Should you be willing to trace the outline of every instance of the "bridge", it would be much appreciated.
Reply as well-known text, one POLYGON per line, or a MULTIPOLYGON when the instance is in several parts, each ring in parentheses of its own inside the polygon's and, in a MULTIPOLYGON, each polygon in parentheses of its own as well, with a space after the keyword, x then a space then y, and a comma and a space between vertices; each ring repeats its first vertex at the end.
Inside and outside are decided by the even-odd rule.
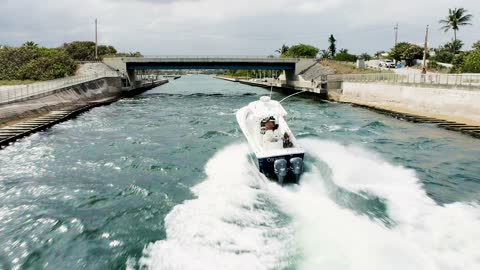
POLYGON ((295 75, 316 62, 312 59, 290 58, 231 57, 116 57, 114 58, 106 58, 102 61, 112 68, 120 72, 126 76, 130 82, 136 82, 135 73, 136 70, 186 70, 184 69, 196 70, 211 69, 216 70, 276 70, 285 71, 286 80, 291 81, 295 80, 295 75))

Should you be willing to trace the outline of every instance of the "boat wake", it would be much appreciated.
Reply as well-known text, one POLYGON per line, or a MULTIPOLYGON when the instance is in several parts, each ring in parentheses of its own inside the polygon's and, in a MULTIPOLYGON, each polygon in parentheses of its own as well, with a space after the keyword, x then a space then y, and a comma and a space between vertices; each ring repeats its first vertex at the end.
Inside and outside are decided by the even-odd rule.
POLYGON ((414 171, 390 164, 373 153, 354 146, 344 146, 334 142, 307 139, 301 141, 311 160, 307 160, 308 171, 302 176, 300 185, 282 187, 265 179, 249 160, 247 145, 232 145, 218 152, 206 165, 207 179, 192 190, 198 198, 177 206, 164 219, 168 238, 146 246, 143 257, 135 264, 150 269, 393 269, 479 269, 480 265, 480 208, 477 204, 457 203, 441 206, 428 197, 414 171))

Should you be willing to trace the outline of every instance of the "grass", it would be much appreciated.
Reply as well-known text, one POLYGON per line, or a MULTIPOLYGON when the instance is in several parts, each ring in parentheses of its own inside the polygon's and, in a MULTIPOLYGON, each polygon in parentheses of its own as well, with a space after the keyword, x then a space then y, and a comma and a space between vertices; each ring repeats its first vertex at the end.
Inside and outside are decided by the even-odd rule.
POLYGON ((321 60, 320 63, 322 65, 330 68, 335 70, 336 74, 359 74, 380 73, 392 73, 394 72, 390 70, 368 69, 357 69, 355 63, 337 61, 329 60, 321 60))
POLYGON ((31 80, 0 80, 0 86, 5 85, 22 85, 35 83, 37 81, 31 80))

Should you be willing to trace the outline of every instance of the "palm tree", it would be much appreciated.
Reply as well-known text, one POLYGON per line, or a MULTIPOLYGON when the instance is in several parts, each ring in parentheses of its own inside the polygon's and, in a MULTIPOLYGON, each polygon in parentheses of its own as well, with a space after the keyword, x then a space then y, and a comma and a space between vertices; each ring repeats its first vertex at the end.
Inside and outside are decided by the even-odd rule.
POLYGON ((459 29, 460 26, 471 25, 471 23, 470 22, 473 16, 471 14, 467 14, 467 10, 463 8, 456 8, 454 9, 449 9, 449 15, 444 19, 439 21, 439 23, 444 25, 440 28, 446 32, 447 32, 452 29, 454 32, 454 41, 458 40, 457 39, 457 34, 456 34, 459 29))
POLYGON ((32 48, 37 48, 39 45, 36 43, 32 41, 28 41, 26 42, 21 46, 25 47, 32 48))
POLYGON ((321 59, 330 59, 331 57, 331 55, 329 51, 327 50, 321 50, 319 53, 321 59))
POLYGON ((285 54, 288 50, 289 48, 287 45, 283 44, 281 48, 280 48, 275 51, 281 55, 285 54))

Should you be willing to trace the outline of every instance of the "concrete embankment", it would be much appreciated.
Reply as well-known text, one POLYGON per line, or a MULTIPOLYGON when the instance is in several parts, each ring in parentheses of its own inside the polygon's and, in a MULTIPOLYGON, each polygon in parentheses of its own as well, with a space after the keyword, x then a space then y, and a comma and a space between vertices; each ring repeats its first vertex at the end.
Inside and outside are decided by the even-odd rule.
MULTIPOLYGON (((338 101, 370 106, 396 111, 402 113, 406 113, 446 120, 472 125, 480 126, 480 89, 461 89, 450 87, 436 88, 421 86, 395 85, 391 84, 373 83, 343 82, 341 93, 335 96, 338 101)), ((333 91, 331 96, 335 95, 333 91)))
POLYGON ((58 89, 30 97, 28 99, 0 106, 0 127, 26 119, 46 114, 51 111, 58 110, 75 106, 84 106, 90 102, 113 98, 120 98, 124 96, 130 96, 138 94, 152 88, 168 82, 168 80, 164 80, 144 83, 137 88, 126 91, 122 89, 122 82, 120 77, 107 77, 58 89))
POLYGON ((215 76, 214 78, 234 82, 236 82, 247 85, 264 88, 269 90, 271 89, 276 92, 280 92, 286 94, 292 94, 302 92, 304 92, 299 95, 317 100, 326 99, 327 97, 327 91, 323 89, 310 87, 300 87, 293 85, 282 84, 266 82, 252 81, 249 80, 232 78, 219 76, 215 76))
POLYGON ((88 102, 113 97, 120 97, 122 93, 121 79, 118 77, 103 78, 51 91, 30 97, 26 100, 11 103, 0 106, 0 126, 30 118, 46 114, 50 111, 62 109, 67 107, 84 105, 88 102))
POLYGON ((142 82, 136 89, 128 89, 122 88, 122 79, 119 77, 107 77, 75 85, 57 89, 43 94, 30 97, 26 100, 11 103, 0 106, 0 145, 6 145, 22 137, 37 131, 45 129, 55 124, 69 119, 91 108, 109 104, 123 97, 135 95, 163 84, 168 83, 168 80, 161 80, 146 82, 142 82))

